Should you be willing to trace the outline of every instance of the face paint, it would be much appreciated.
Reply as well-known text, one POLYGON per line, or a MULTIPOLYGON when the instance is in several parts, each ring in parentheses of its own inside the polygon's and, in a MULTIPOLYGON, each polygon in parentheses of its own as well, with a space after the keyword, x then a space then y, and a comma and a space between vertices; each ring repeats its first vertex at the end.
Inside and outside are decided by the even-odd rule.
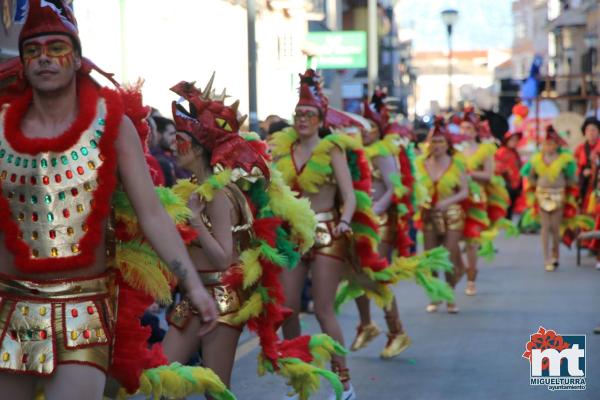
POLYGON ((191 151, 192 143, 191 139, 189 137, 182 135, 184 134, 177 133, 176 135, 176 139, 177 151, 179 155, 185 155, 189 153, 191 151))
POLYGON ((294 116, 294 120, 298 121, 304 119, 305 119, 311 122, 318 122, 319 115, 318 112, 303 110, 297 110, 294 116))
POLYGON ((33 41, 27 43, 23 46, 22 55, 27 66, 33 61, 44 55, 49 58, 53 59, 62 67, 70 66, 73 62, 73 45, 67 41, 61 40, 51 40, 51 41, 44 43, 33 41))

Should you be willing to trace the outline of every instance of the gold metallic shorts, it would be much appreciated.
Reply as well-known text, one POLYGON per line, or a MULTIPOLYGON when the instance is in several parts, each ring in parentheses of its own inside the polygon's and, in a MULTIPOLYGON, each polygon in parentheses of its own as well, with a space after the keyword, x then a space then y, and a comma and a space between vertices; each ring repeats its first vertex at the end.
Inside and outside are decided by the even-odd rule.
POLYGON ((439 235, 443 235, 450 231, 454 231, 463 232, 465 225, 465 213, 462 207, 458 204, 453 204, 444 211, 436 210, 423 210, 422 214, 423 216, 423 230, 429 232, 435 232, 439 235))
POLYGON ((338 224, 340 219, 339 215, 334 211, 329 212, 316 213, 317 223, 315 238, 315 243, 309 252, 307 252, 303 258, 304 261, 312 261, 317 255, 321 255, 338 259, 344 261, 348 259, 348 250, 349 242, 346 236, 335 236, 333 232, 335 228, 338 224))
POLYGON ((565 202, 565 188, 542 188, 538 186, 535 194, 537 203, 542 211, 548 212, 552 212, 563 207, 565 202))
POLYGON ((111 275, 105 274, 94 278, 42 281, 15 279, 4 275, 0 276, 0 371, 43 376, 51 375, 58 364, 83 364, 92 366, 106 372, 110 364, 115 319, 114 308, 115 289, 111 275))
POLYGON ((389 208, 387 212, 379 216, 379 233, 382 242, 389 244, 395 244, 397 233, 397 220, 398 216, 397 211, 394 206, 389 208))
MULTIPOLYGON (((236 290, 229 285, 224 283, 222 278, 227 271, 198 271, 200 277, 208 292, 211 294, 215 301, 219 315, 218 322, 240 330, 243 330, 243 325, 235 324, 233 321, 237 314, 243 303, 248 297, 248 293, 242 291, 236 290)), ((188 298, 184 298, 181 302, 177 304, 167 318, 170 324, 178 329, 183 330, 194 315, 198 315, 198 313, 191 304, 188 298)))

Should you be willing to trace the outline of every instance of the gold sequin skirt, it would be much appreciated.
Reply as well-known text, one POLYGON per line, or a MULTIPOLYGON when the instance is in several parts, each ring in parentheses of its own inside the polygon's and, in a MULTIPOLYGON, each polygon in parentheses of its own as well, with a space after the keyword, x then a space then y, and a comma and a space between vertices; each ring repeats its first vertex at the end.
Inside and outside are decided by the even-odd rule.
POLYGON ((116 291, 111 274, 105 274, 94 278, 44 281, 24 280, 0 275, 0 371, 43 376, 51 375, 58 364, 82 364, 92 366, 106 372, 110 364, 115 320, 114 305, 116 291))
POLYGON ((422 214, 423 224, 423 230, 427 232, 434 232, 440 235, 444 235, 450 231, 462 232, 464 229, 466 216, 462 207, 458 204, 452 204, 445 210, 423 210, 422 214))
MULTIPOLYGON (((223 276, 228 271, 198 271, 199 275, 204 285, 209 293, 215 301, 219 315, 218 322, 239 330, 243 329, 243 324, 235 324, 234 320, 243 303, 248 299, 249 293, 234 288, 223 281, 223 276)), ((169 324, 178 329, 183 330, 194 316, 198 315, 197 311, 191 304, 188 298, 184 298, 181 302, 176 305, 167 318, 169 324)), ((233 265, 231 268, 237 267, 233 265)))
POLYGON ((317 223, 315 238, 315 243, 311 249, 303 256, 303 261, 312 261, 318 255, 330 257, 344 261, 348 259, 348 250, 350 244, 347 235, 342 235, 338 236, 334 234, 334 229, 339 223, 340 217, 337 212, 332 211, 328 212, 316 213, 317 223))
POLYGON ((565 188, 542 188, 538 186, 535 193, 536 200, 541 210, 547 212, 552 212, 561 208, 564 207, 565 201, 565 188))

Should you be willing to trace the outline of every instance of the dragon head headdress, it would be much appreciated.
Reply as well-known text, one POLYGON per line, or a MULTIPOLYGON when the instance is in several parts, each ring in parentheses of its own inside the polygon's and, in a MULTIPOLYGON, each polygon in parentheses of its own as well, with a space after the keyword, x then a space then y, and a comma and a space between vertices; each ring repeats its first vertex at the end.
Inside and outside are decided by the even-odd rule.
POLYGON ((173 116, 177 130, 188 135, 205 149, 211 153, 210 165, 214 168, 240 169, 242 174, 256 177, 260 174, 268 179, 270 175, 263 143, 259 141, 249 141, 240 136, 239 129, 246 117, 238 114, 239 100, 230 105, 225 105, 226 94, 225 90, 218 96, 212 88, 214 78, 214 74, 204 90, 197 89, 193 83, 182 81, 170 89, 181 97, 180 101, 172 103, 173 116), (189 109, 185 108, 182 104, 182 100, 189 102, 189 109))

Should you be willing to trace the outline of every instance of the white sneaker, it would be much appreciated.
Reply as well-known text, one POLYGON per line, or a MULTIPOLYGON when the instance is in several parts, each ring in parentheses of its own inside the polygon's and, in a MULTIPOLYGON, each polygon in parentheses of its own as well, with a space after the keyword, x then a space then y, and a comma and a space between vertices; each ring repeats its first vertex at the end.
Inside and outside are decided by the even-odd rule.
POLYGON ((600 261, 598 261, 595 266, 596 269, 599 270, 600 270, 600 261))
MULTIPOLYGON (((352 385, 350 383, 349 389, 342 392, 342 396, 339 400, 356 400, 357 398, 356 392, 354 390, 352 385)), ((335 392, 329 396, 328 400, 338 400, 335 393, 335 392)))

